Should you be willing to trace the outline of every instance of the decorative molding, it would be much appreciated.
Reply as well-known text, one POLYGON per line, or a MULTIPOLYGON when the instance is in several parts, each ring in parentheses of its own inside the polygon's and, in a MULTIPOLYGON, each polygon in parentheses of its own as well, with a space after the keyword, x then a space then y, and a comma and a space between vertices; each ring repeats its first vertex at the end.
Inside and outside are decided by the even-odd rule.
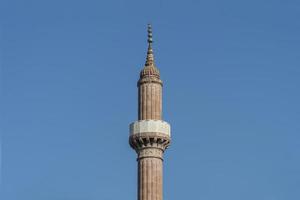
POLYGON ((154 148, 143 148, 145 149, 140 149, 142 150, 138 151, 138 159, 147 158, 156 158, 163 159, 163 151, 162 149, 154 148))
POLYGON ((171 139, 168 135, 164 134, 152 133, 146 133, 142 134, 138 134, 132 135, 129 137, 129 143, 132 148, 135 149, 138 154, 141 150, 149 148, 155 148, 159 149, 163 151, 169 147, 171 140, 171 139))
POLYGON ((155 83, 160 85, 163 86, 163 84, 162 80, 159 79, 154 76, 148 76, 150 77, 145 77, 138 80, 137 85, 138 86, 142 85, 143 84, 151 83, 155 83))

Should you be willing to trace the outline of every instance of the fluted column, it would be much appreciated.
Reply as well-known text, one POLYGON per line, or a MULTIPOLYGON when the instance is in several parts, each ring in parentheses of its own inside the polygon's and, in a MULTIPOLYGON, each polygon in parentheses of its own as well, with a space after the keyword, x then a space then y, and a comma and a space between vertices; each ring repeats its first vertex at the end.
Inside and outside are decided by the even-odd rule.
POLYGON ((139 104, 139 120, 152 119, 160 120, 162 117, 162 95, 161 97, 162 91, 162 85, 159 83, 144 83, 139 86, 139 100, 138 98, 139 104))
POLYGON ((162 181, 163 173, 162 158, 156 157, 155 157, 157 153, 161 155, 162 155, 162 152, 155 152, 158 151, 163 151, 158 149, 152 148, 154 149, 144 149, 142 154, 147 154, 147 156, 144 155, 144 157, 138 158, 138 200, 162 200, 162 185, 163 185, 162 181))

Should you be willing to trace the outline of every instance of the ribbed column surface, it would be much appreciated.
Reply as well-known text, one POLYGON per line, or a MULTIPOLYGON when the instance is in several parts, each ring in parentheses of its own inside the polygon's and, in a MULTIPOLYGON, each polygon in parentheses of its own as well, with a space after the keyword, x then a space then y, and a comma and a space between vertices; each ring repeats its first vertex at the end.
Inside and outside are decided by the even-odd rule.
POLYGON ((162 117, 162 88, 161 84, 155 83, 144 83, 139 86, 139 113, 139 120, 143 120, 150 119, 160 120, 162 117))
POLYGON ((138 200, 162 200, 162 195, 163 197, 162 190, 162 160, 158 158, 143 158, 139 160, 138 165, 138 200))

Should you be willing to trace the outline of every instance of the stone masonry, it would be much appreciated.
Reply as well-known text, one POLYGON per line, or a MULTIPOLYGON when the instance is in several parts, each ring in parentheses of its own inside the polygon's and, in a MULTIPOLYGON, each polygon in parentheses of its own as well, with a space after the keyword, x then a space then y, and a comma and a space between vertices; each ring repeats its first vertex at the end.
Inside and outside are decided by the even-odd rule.
POLYGON ((146 62, 144 67, 140 73, 140 78, 137 85, 138 87, 138 121, 134 122, 130 125, 129 145, 137 152, 138 172, 138 200, 163 200, 163 154, 169 145, 171 140, 170 135, 170 125, 166 122, 162 120, 162 82, 160 79, 160 75, 159 71, 155 65, 152 44, 152 30, 151 25, 148 25, 148 48, 146 62))

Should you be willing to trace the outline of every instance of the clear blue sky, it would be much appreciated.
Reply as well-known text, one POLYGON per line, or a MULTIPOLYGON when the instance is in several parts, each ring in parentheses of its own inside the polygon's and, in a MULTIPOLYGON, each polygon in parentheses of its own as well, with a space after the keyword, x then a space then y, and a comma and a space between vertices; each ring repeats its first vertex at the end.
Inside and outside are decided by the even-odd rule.
POLYGON ((136 153, 128 146, 128 125, 137 119, 137 92, 136 83, 146 55, 146 26, 149 21, 153 26, 155 58, 164 82, 164 119, 172 124, 173 144, 166 154, 164 169, 164 200, 183 200, 187 199, 204 200, 300 200, 300 70, 300 2, 296 0, 254 0, 250 1, 232 0, 152 0, 97 0, 75 1, 53 0, 49 1, 33 0, 2 0, 1 5, 1 106, 1 141, 2 150, 1 200, 136 200, 136 153))

